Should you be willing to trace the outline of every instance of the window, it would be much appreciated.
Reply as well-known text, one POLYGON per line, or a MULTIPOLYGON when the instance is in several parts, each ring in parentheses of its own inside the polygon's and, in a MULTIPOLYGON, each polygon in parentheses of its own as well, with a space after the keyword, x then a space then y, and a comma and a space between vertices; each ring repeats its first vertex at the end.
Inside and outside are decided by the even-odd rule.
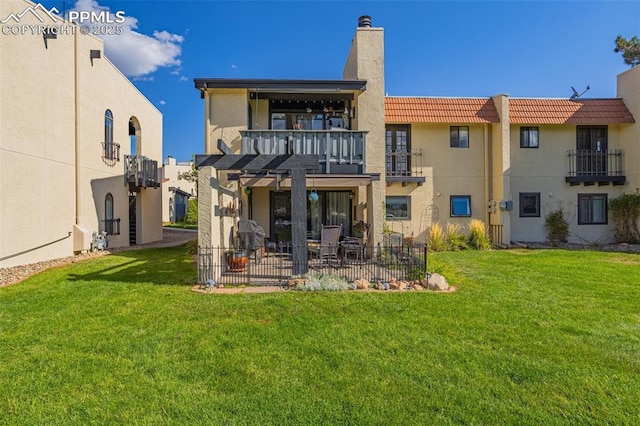
POLYGON ((539 131, 538 127, 520 127, 520 148, 538 148, 539 144, 539 131))
POLYGON ((391 125, 386 127, 386 171, 388 176, 407 176, 411 174, 410 153, 410 137, 409 126, 405 125, 391 125))
POLYGON ((105 197, 105 216, 104 224, 105 222, 104 231, 109 235, 120 235, 120 219, 114 219, 114 204, 113 197, 111 193, 107 193, 105 197))
POLYGON ((471 217, 471 196, 467 195, 454 195, 450 197, 451 209, 450 217, 471 217))
POLYGON ((595 224, 607 224, 607 194, 578 194, 578 225, 595 224))
POLYGON ((141 151, 141 129, 140 124, 138 120, 135 116, 131 116, 129 120, 129 132, 130 150, 130 154, 133 155, 139 154, 141 151))
POLYGON ((410 196, 387 196, 385 201, 386 217, 388 219, 394 220, 403 219, 411 219, 410 196))
POLYGON ((104 123, 104 131, 103 154, 103 158, 106 160, 110 160, 119 161, 119 144, 114 143, 113 136, 113 114, 108 108, 105 112, 104 123))
POLYGON ((540 217, 540 193, 519 193, 520 217, 540 217))
POLYGON ((450 126, 450 147, 463 148, 469 148, 469 126, 450 126))

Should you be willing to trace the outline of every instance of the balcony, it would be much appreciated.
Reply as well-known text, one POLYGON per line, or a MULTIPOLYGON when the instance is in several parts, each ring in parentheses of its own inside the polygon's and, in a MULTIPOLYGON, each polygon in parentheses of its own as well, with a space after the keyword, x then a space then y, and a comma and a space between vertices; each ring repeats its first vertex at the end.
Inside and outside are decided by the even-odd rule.
POLYGON ((569 165, 568 174, 564 180, 572 186, 582 183, 586 186, 598 183, 598 185, 607 185, 611 183, 614 185, 624 185, 626 178, 623 173, 622 166, 622 149, 611 149, 609 150, 596 151, 590 150, 569 150, 567 153, 569 165))
POLYGON ((314 154, 320 156, 320 173, 332 174, 360 174, 365 173, 365 145, 366 131, 332 130, 248 130, 240 132, 242 136, 242 154, 270 154, 274 155, 291 154, 314 154))
POLYGON ((120 161, 120 144, 112 142, 102 142, 102 155, 103 161, 107 164, 111 166, 115 165, 116 162, 120 161))
POLYGON ((117 219, 108 219, 102 220, 103 224, 103 228, 107 235, 120 235, 120 225, 121 219, 119 218, 115 218, 117 219))
POLYGON ((129 192, 137 192, 142 188, 156 188, 160 187, 160 183, 158 179, 158 170, 157 161, 148 159, 147 157, 138 155, 124 155, 124 162, 125 171, 124 176, 124 183, 129 186, 129 192))
POLYGON ((410 183, 416 183, 420 186, 426 179, 422 174, 422 150, 415 150, 410 152, 392 152, 386 154, 386 179, 387 185, 398 182, 405 186, 410 183))

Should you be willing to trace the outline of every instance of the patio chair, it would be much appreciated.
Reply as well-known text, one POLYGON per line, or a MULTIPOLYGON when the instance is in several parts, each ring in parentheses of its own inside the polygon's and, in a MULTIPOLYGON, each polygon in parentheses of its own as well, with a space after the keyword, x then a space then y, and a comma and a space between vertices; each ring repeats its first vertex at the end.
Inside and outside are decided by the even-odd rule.
POLYGON ((369 233, 370 227, 366 226, 363 231, 362 238, 356 237, 345 237, 341 244, 342 248, 344 252, 345 261, 352 260, 359 262, 365 261, 366 253, 366 245, 369 237, 369 233))
POLYGON ((321 232, 321 239, 319 245, 310 242, 309 247, 309 252, 313 258, 315 257, 323 261, 338 261, 338 253, 340 237, 342 232, 342 225, 327 225, 322 227, 321 232))

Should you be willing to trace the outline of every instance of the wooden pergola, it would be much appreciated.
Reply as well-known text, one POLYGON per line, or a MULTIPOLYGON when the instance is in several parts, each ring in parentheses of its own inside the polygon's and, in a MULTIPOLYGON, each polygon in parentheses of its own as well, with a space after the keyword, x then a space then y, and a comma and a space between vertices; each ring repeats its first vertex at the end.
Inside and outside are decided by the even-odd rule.
POLYGON ((319 155, 302 155, 296 154, 278 155, 256 154, 237 155, 230 153, 230 149, 219 142, 220 151, 227 153, 219 155, 196 155, 195 164, 198 169, 209 166, 216 170, 233 170, 255 172, 271 171, 276 172, 289 172, 291 179, 291 203, 297 207, 292 210, 292 243, 293 249, 292 258, 294 275, 304 274, 308 272, 307 232, 306 225, 307 214, 306 191, 306 176, 307 170, 315 171, 319 169, 319 155))

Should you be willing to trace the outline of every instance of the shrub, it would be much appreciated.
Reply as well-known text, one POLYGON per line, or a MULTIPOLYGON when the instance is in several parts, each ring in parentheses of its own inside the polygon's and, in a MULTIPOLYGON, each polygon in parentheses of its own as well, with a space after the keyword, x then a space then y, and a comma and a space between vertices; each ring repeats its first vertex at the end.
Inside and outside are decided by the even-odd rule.
POLYGON ((640 242, 640 194, 623 194, 609 201, 609 208, 611 209, 615 228, 614 229, 616 238, 619 242, 636 243, 640 242))
POLYGON ((429 251, 437 252, 446 250, 445 235, 443 230, 439 223, 433 223, 429 229, 429 233, 427 241, 427 247, 429 251))
POLYGON ((447 229, 446 233, 445 244, 447 249, 453 251, 463 250, 468 248, 465 235, 462 233, 461 228, 458 224, 452 223, 447 223, 447 229))
POLYGON ((478 250, 487 250, 491 248, 491 243, 490 239, 488 235, 487 228, 484 222, 480 220, 476 219, 471 219, 469 226, 469 235, 467 241, 470 248, 478 250))
POLYGON ((193 225, 198 225, 198 198, 188 199, 188 207, 187 212, 185 218, 185 223, 193 225))
POLYGON ((197 255, 198 251, 198 238, 193 238, 195 239, 189 240, 186 244, 186 249, 188 254, 193 256, 197 255))
POLYGON ((294 288, 295 290, 304 291, 339 291, 348 290, 350 287, 348 282, 344 278, 332 275, 310 274, 303 283, 297 284, 294 288))
POLYGON ((563 211, 559 209, 550 213, 545 219, 545 226, 547 230, 549 242, 554 246, 556 246, 561 242, 566 242, 569 235, 569 225, 564 216, 563 211))

